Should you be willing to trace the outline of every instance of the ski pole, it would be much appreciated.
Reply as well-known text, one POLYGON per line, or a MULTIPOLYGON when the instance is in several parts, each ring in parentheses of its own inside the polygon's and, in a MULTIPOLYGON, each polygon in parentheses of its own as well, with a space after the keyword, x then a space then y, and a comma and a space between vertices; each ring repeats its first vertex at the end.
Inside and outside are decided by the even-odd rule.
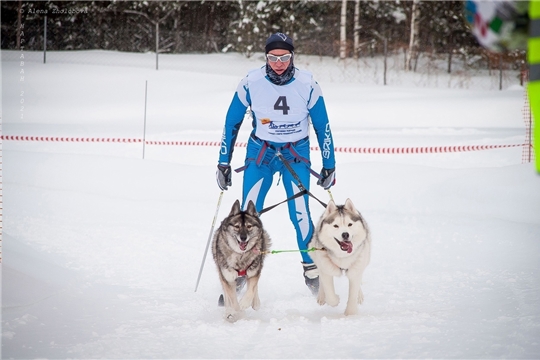
POLYGON ((224 191, 221 191, 218 201, 215 214, 212 223, 205 250, 202 260, 197 280, 195 289, 195 293, 197 291, 200 280, 204 266, 207 254, 215 225, 216 220, 219 210, 221 202, 223 195, 224 191))

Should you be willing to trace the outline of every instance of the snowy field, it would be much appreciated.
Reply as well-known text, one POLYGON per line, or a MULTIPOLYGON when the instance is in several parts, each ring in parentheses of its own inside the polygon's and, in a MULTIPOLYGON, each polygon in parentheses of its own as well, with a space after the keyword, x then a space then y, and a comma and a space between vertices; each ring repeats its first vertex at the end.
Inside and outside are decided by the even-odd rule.
MULTIPOLYGON (((268 255, 260 283, 261 310, 247 309, 244 319, 232 324, 222 320, 223 309, 217 307, 220 286, 214 264, 208 255, 198 291, 193 291, 220 193, 214 178, 218 147, 146 145, 144 160, 142 143, 35 142, 7 140, 3 141, 2 358, 103 358, 114 359, 183 358, 447 358, 451 359, 540 358, 540 178, 529 164, 522 164, 522 147, 480 151, 431 154, 367 154, 337 153, 337 184, 331 191, 338 204, 350 197, 371 225, 374 251, 364 278, 365 301, 356 317, 344 317, 344 302, 335 307, 319 306, 305 285, 298 253, 268 255)), ((18 52, 2 52, 2 135, 143 138, 146 80, 148 84, 146 115, 146 140, 219 141, 226 111, 238 81, 252 68, 262 64, 260 54, 248 60, 237 54, 160 56, 160 71, 155 71, 154 55, 91 51, 47 54, 47 64, 41 64, 42 54, 26 52, 23 65, 18 52)), ((324 92, 337 147, 405 147, 522 144, 525 140, 523 89, 509 79, 502 92, 493 89, 493 80, 486 75, 459 81, 445 74, 390 72, 389 85, 384 87, 376 63, 345 67, 332 59, 300 57, 296 65, 313 70, 324 92)), ((277 250, 296 249, 295 236, 284 204, 261 217, 277 250)), ((241 192, 241 175, 233 174, 233 188, 224 194, 217 222, 225 216, 241 192)), ((272 186, 266 205, 285 199, 281 186, 272 186)), ((347 279, 339 278, 335 289, 342 299, 346 299, 347 279)), ((236 149, 233 167, 243 164, 244 148, 236 149)), ((324 209, 313 200, 310 208, 316 221, 324 209)), ((327 202, 328 194, 312 183, 313 194, 327 202)), ((238 141, 247 141, 251 123, 245 122, 238 141)), ((312 152, 313 169, 320 170, 320 154, 312 152)))

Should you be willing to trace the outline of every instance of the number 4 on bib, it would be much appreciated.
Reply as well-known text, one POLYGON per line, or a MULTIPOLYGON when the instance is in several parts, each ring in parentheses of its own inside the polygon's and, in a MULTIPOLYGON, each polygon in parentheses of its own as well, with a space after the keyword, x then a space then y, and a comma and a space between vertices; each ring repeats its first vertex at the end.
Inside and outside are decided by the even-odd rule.
POLYGON ((290 108, 287 104, 287 101, 286 96, 279 96, 274 106, 274 110, 281 110, 283 111, 283 115, 288 115, 288 110, 290 110, 290 108))

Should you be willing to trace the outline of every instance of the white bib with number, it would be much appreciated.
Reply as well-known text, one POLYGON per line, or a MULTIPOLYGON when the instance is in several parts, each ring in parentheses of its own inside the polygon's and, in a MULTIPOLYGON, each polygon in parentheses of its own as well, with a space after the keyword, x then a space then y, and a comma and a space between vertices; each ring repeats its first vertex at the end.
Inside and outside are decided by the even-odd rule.
POLYGON ((293 81, 285 85, 275 85, 267 79, 264 69, 257 69, 248 73, 247 80, 251 102, 251 109, 256 123, 255 135, 261 139, 278 143, 293 142, 303 139, 309 135, 309 122, 308 122, 310 103, 312 92, 312 73, 296 69, 293 81))

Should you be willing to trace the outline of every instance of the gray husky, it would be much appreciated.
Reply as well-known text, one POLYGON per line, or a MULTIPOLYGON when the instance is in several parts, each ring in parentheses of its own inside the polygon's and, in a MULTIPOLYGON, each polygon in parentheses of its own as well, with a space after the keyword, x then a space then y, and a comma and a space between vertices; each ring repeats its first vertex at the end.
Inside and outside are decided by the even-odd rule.
POLYGON ((361 304, 364 298, 361 286, 363 273, 370 261, 371 243, 370 231, 365 220, 354 206, 351 200, 347 199, 344 205, 337 205, 331 200, 319 221, 309 245, 321 250, 312 252, 310 256, 319 269, 319 276, 320 286, 317 301, 320 305, 338 306, 340 297, 335 293, 333 276, 340 276, 345 273, 349 281, 349 292, 345 315, 355 315, 358 311, 357 304, 361 304))
POLYGON ((219 276, 224 293, 225 317, 228 321, 234 322, 240 318, 243 310, 251 307, 256 310, 260 308, 260 300, 258 294, 258 283, 266 254, 271 244, 270 237, 264 229, 253 202, 249 201, 246 211, 241 211, 239 202, 237 199, 232 208, 230 214, 223 220, 220 226, 215 232, 212 244, 212 254, 218 270, 219 276), (237 300, 236 288, 239 277, 247 277, 247 289, 241 300, 237 300))

